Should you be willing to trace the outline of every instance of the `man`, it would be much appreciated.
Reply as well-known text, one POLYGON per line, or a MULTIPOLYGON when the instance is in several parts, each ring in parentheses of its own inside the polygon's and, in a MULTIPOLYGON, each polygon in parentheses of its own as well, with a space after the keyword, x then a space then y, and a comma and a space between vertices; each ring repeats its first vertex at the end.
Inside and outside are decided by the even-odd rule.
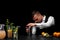
MULTIPOLYGON (((36 22, 32 23, 29 23, 25 26, 29 26, 27 27, 32 28, 32 34, 36 34, 36 29, 37 27, 41 29, 49 28, 50 27, 54 25, 55 24, 54 17, 53 16, 49 16, 48 19, 46 15, 42 15, 39 11, 34 11, 32 12, 33 16, 33 20, 36 22)), ((28 29, 26 28, 27 33, 28 31, 28 29)), ((50 30, 51 30, 51 29, 50 28, 50 30)))

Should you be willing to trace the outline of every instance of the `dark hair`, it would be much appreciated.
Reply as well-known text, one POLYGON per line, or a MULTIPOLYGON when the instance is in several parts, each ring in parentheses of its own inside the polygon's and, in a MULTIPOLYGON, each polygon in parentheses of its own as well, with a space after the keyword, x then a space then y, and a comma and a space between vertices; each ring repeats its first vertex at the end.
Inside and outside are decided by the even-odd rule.
POLYGON ((45 15, 43 13, 37 10, 35 10, 32 12, 32 16, 36 15, 34 14, 38 14, 45 15))

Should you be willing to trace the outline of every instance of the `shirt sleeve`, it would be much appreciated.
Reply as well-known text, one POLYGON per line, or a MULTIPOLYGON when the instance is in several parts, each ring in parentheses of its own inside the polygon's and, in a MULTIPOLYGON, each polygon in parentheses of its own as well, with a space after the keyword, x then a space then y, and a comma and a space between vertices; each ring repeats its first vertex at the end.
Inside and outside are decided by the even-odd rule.
POLYGON ((55 22, 54 17, 51 16, 47 19, 49 20, 45 23, 36 23, 36 26, 40 28, 41 29, 49 27, 55 24, 55 22))

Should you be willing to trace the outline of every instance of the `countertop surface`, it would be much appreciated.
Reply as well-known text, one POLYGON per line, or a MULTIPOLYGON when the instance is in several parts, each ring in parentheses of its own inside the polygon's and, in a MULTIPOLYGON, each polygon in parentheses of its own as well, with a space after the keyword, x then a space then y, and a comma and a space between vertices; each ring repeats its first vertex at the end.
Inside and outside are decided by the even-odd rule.
POLYGON ((13 38, 11 39, 7 38, 3 40, 60 40, 60 38, 57 38, 52 36, 48 37, 44 37, 40 35, 38 36, 34 35, 30 36, 26 36, 23 35, 19 36, 17 39, 13 38))

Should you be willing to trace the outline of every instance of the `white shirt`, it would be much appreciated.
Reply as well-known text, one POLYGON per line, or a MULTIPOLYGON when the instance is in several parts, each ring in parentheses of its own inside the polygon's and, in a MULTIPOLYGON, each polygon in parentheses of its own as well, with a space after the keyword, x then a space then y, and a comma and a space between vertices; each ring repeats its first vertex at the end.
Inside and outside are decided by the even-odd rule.
POLYGON ((45 22, 46 16, 44 16, 43 19, 44 20, 40 23, 36 23, 36 25, 37 26, 32 28, 32 34, 35 34, 36 32, 36 27, 37 27, 39 27, 41 29, 45 28, 50 27, 55 24, 55 21, 53 16, 49 16, 48 20, 49 21, 45 22))

